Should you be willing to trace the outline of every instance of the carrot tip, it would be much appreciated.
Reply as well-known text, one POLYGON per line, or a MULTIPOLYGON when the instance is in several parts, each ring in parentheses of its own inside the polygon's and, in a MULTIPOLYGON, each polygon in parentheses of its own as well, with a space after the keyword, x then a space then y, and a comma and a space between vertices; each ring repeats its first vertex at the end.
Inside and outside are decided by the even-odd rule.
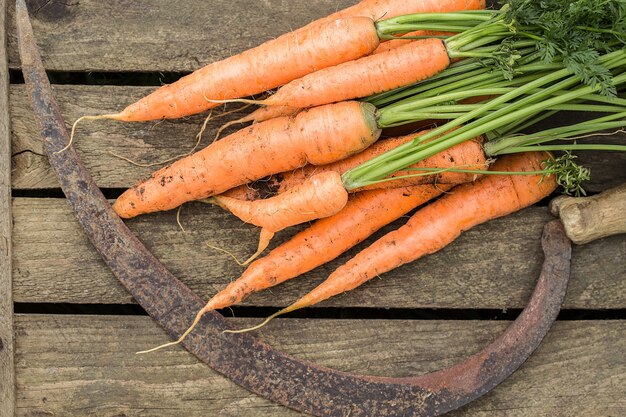
POLYGON ((272 320, 276 317, 282 314, 282 310, 268 317, 262 322, 258 325, 243 329, 233 330, 225 330, 221 333, 226 333, 237 334, 244 333, 260 329, 266 325, 272 320))
POLYGON ((144 354, 153 352, 161 349, 167 347, 179 344, 190 334, 199 322, 202 317, 209 310, 206 305, 195 316, 194 320, 190 326, 176 341, 163 344, 148 350, 140 351, 136 352, 136 354, 144 354))
POLYGON ((60 150, 54 152, 54 154, 58 154, 65 151, 72 145, 75 132, 77 124, 83 120, 88 120, 111 119, 118 119, 121 115, 121 113, 114 114, 108 114, 95 116, 89 115, 82 116, 73 123, 70 135, 70 139, 68 143, 65 147, 60 150))
POLYGON ((268 246, 270 242, 274 235, 274 233, 265 228, 262 228, 259 240, 257 251, 247 260, 241 266, 246 266, 259 256, 268 246))
POLYGON ((205 242, 206 246, 210 248, 224 253, 232 257, 237 264, 242 267, 246 265, 246 263, 242 263, 233 253, 223 248, 216 246, 213 245, 208 242, 205 242))
MULTIPOLYGON (((234 109, 227 111, 225 111, 213 117, 216 119, 235 113, 241 112, 245 110, 253 105, 255 105, 251 103, 249 103, 234 109)), ((244 119, 250 116, 245 116, 247 117, 241 118, 244 119)))
POLYGON ((225 330, 221 333, 234 333, 232 334, 244 333, 260 329, 266 325, 275 318, 279 316, 296 310, 302 307, 295 303, 267 317, 264 321, 259 324, 255 326, 243 329, 235 330, 225 330))
POLYGON ((182 207, 182 205, 178 207, 176 214, 176 221, 179 227, 183 233, 186 233, 186 231, 181 222, 180 218, 180 214, 182 207))
POLYGON ((196 141, 193 147, 187 152, 183 154, 179 154, 170 158, 163 160, 155 162, 149 163, 141 163, 124 156, 115 153, 109 150, 108 153, 113 156, 117 158, 125 161, 135 166, 142 167, 151 167, 166 164, 184 157, 191 155, 197 149, 200 144, 202 137, 202 135, 206 128, 208 122, 211 118, 212 112, 210 111, 202 126, 200 131, 196 136, 196 141))
POLYGON ((247 116, 236 120, 230 121, 224 124, 218 129, 214 138, 213 141, 214 142, 218 140, 222 132, 229 127, 238 124, 244 123, 250 120, 252 120, 247 116))
POLYGON ((200 130, 196 136, 196 144, 190 153, 194 151, 197 147, 201 141, 202 137, 203 134, 206 129, 207 125, 209 121, 212 117, 212 109, 208 114, 206 118, 205 118, 200 130))

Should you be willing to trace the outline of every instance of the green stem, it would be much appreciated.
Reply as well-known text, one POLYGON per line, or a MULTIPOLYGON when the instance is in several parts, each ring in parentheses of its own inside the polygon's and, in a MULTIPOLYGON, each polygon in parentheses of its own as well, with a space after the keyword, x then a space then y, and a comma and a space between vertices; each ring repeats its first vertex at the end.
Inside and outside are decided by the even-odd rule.
MULTIPOLYGON (((396 103, 404 99, 410 100, 410 97, 428 97, 436 95, 469 85, 474 87, 488 83, 505 79, 501 72, 494 72, 489 66, 489 61, 485 62, 475 59, 465 59, 450 65, 447 69, 425 81, 368 97, 365 101, 369 102, 380 108, 391 103, 396 103)), ((539 59, 539 54, 534 52, 535 47, 518 50, 522 57, 519 61, 520 66, 518 70, 521 73, 534 73, 543 70, 551 70, 558 68, 557 64, 548 66, 554 68, 544 68, 547 64, 535 65, 528 65, 539 59)))
POLYGON ((626 152, 626 145, 612 145, 590 144, 569 144, 567 145, 541 145, 525 146, 508 148, 498 153, 499 155, 523 152, 546 151, 579 151, 583 150, 587 151, 591 150, 600 151, 615 151, 626 152))
MULTIPOLYGON (((412 141, 357 167, 350 170, 343 175, 344 184, 348 190, 360 187, 363 181, 377 180, 464 141, 506 125, 522 118, 536 114, 551 106, 562 104, 598 90, 600 86, 593 87, 585 86, 568 93, 547 99, 555 92, 567 88, 581 81, 578 76, 571 76, 571 70, 564 68, 527 84, 492 100, 479 108, 466 114, 412 141), (505 107, 451 132, 450 130, 487 113, 500 105, 524 95, 533 90, 553 83, 558 82, 541 91, 514 102, 505 107), (426 140, 432 140, 429 144, 422 145, 426 140)), ((624 57, 626 52, 620 50, 601 57, 599 61, 609 67, 615 68, 625 63, 624 57)), ((615 78, 615 85, 626 81, 626 77, 622 75, 615 78)))

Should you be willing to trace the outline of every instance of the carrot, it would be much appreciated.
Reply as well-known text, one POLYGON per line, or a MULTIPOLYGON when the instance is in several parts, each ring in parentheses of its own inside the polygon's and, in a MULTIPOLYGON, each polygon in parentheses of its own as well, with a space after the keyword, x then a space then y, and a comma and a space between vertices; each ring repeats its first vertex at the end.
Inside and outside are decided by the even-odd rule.
POLYGON ((484 9, 486 5, 485 0, 362 0, 358 4, 336 12, 326 17, 317 20, 302 28, 304 29, 331 20, 343 18, 350 16, 363 16, 378 20, 383 18, 387 19, 403 15, 414 13, 450 12, 455 11, 484 9))
MULTIPOLYGON (((251 113, 241 118, 226 123, 219 128, 217 132, 214 141, 220 137, 221 132, 227 128, 236 124, 241 124, 249 122, 257 123, 277 117, 286 116, 290 116, 296 114, 303 109, 285 105, 267 105, 258 108, 251 113)), ((414 39, 403 39, 399 36, 398 40, 394 40, 387 42, 381 43, 372 54, 377 54, 387 52, 414 41, 414 39)), ((447 35, 452 33, 420 30, 408 33, 402 37, 416 36, 420 36, 424 37, 428 36, 447 35)))
POLYGON ((418 40, 383 53, 368 56, 314 72, 280 87, 275 94, 257 103, 274 106, 287 106, 305 108, 367 96, 391 90, 426 79, 444 70, 450 62, 445 44, 437 38, 418 40))
MULTIPOLYGON (((405 225, 381 238, 332 273, 327 280, 291 305, 274 314, 260 325, 243 331, 253 330, 265 324, 275 317, 279 315, 316 304, 340 293, 354 289, 371 279, 399 266, 440 250, 453 241, 464 231, 489 220, 504 216, 531 205, 552 193, 557 186, 554 174, 543 178, 541 174, 532 175, 486 175, 476 182, 459 186, 446 196, 418 211, 405 225)), ((529 152, 502 157, 493 165, 493 171, 518 172, 534 172, 542 170, 542 162, 550 155, 544 152, 529 152)))
POLYGON ((313 225, 297 234, 293 238, 274 249, 265 257, 254 261, 239 278, 211 298, 197 314, 190 327, 177 341, 160 346, 152 350, 179 343, 191 332, 203 315, 209 311, 225 308, 240 302, 251 294, 274 286, 307 272, 334 259, 349 249, 363 241, 382 227, 396 220, 418 206, 441 194, 453 186, 447 185, 440 188, 430 185, 425 186, 407 187, 385 190, 373 190, 352 195, 343 209, 335 215, 318 220, 313 225))
POLYGON ((178 118, 202 112, 216 106, 209 99, 221 100, 243 97, 260 93, 279 86, 317 70, 369 54, 378 46, 379 41, 372 18, 362 17, 346 17, 345 19, 328 21, 320 25, 313 25, 303 31, 288 33, 234 56, 210 64, 190 74, 171 84, 163 86, 117 113, 98 117, 126 121, 146 121, 162 119, 178 118))
POLYGON ((272 199, 255 201, 251 202, 222 196, 215 196, 211 200, 234 214, 245 222, 254 224, 262 228, 257 252, 244 263, 244 265, 250 262, 266 249, 271 239, 275 233, 287 227, 336 214, 346 205, 348 198, 348 193, 345 189, 338 173, 330 171, 312 176, 301 184, 284 193, 272 199))
POLYGON ((371 145, 381 133, 376 124, 376 108, 370 104, 355 102, 345 102, 338 105, 317 107, 290 117, 283 117, 256 124, 213 143, 206 148, 157 171, 149 178, 124 192, 113 205, 114 210, 123 218, 130 218, 140 214, 172 209, 188 201, 200 199, 221 193, 233 187, 277 173, 295 169, 309 163, 317 165, 327 164, 350 156, 371 145), (350 130, 341 128, 350 125, 350 130))
MULTIPOLYGON (((380 140, 365 150, 353 156, 337 162, 320 166, 307 165, 292 171, 280 173, 254 183, 240 186, 227 191, 221 195, 244 200, 255 200, 261 198, 267 198, 273 195, 282 193, 301 183, 312 175, 322 172, 333 171, 341 174, 373 158, 412 140, 429 131, 427 130, 403 137, 380 140)), ((471 181, 475 175, 471 173, 454 172, 444 171, 449 168, 486 169, 487 161, 482 148, 482 141, 478 138, 460 144, 411 166, 410 168, 432 168, 443 170, 437 174, 394 180, 368 186, 364 189, 393 188, 435 183, 440 184, 457 184, 471 181)), ((396 177, 414 174, 415 172, 405 170, 394 174, 389 177, 396 177)), ((356 192, 364 190, 362 188, 349 191, 356 192)))
POLYGON ((411 13, 442 11, 452 11, 484 8, 484 0, 389 0, 385 1, 369 0, 314 22, 296 31, 288 33, 232 57, 209 64, 172 84, 163 86, 152 93, 127 107, 119 113, 96 116, 86 116, 81 119, 111 119, 125 121, 147 121, 168 118, 177 118, 202 112, 217 105, 207 100, 221 100, 238 98, 260 93, 279 86, 312 72, 370 54, 380 43, 373 20, 386 16, 390 17, 411 13))

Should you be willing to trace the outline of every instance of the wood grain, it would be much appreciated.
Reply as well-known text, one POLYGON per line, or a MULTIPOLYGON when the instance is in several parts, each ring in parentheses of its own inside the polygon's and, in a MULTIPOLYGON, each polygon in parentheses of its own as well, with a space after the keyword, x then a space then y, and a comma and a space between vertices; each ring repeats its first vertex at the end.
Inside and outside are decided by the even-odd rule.
POLYGON ((15 408, 14 362, 12 280, 12 250, 11 241, 12 231, 11 188, 11 163, 10 158, 11 140, 9 120, 8 102, 9 94, 9 77, 7 64, 6 35, 5 27, 6 23, 6 0, 0 0, 0 382, 0 417, 13 417, 15 408))
MULTIPOLYGON (((546 208, 534 207, 513 215, 484 224, 463 234, 458 240, 442 251, 383 275, 349 294, 336 297, 322 305, 339 306, 418 308, 520 308, 525 305, 535 284, 542 262, 540 239, 543 225, 551 218, 546 208)), ((131 303, 131 298, 112 275, 84 236, 66 202, 61 199, 16 198, 14 203, 14 298, 18 302, 131 303)), ((174 212, 143 216, 127 222, 131 228, 147 246, 172 272, 201 296, 208 297, 222 288, 242 271, 230 257, 205 246, 206 241, 231 250, 242 259, 255 250, 258 228, 244 224, 217 208, 197 203, 183 206, 181 220, 187 232, 179 231, 174 212)), ((626 264, 612 260, 626 259, 626 236, 622 234, 574 249, 572 275, 565 308, 601 309, 626 307, 626 264)), ((342 257, 297 279, 251 297, 245 304, 261 306, 283 306, 319 283, 339 265, 355 254, 367 242, 342 257)), ((290 236, 295 228, 279 235, 274 246, 290 236)), ((393 225, 374 235, 378 237, 392 229, 393 225)))
MULTIPOLYGON (((138 167, 111 155, 110 151, 141 163, 149 163, 165 160, 191 150, 204 115, 180 120, 146 123, 123 123, 108 121, 86 122, 78 128, 75 143, 81 157, 101 188, 128 188, 154 171, 158 167, 138 167)), ((42 151, 23 85, 13 85, 11 91, 11 116, 13 128, 13 188, 18 189, 58 188, 58 183, 42 151)), ((143 87, 96 86, 80 86, 56 85, 55 92, 62 112, 68 125, 84 114, 101 114, 122 109, 126 105, 148 93, 153 88, 143 87)), ((626 162, 626 153, 590 152, 581 152, 579 161, 593 171, 592 179, 584 187, 590 192, 597 192, 626 182, 626 170, 622 169, 626 162)), ((215 118, 208 124, 202 148, 215 136, 215 132, 224 122, 241 117, 245 113, 236 113, 224 118, 215 118)), ((603 137, 602 141, 625 141, 626 135, 617 134, 611 137, 603 137)), ((238 105, 231 105, 232 110, 238 105)))
MULTIPOLYGON (((356 0, 321 0, 311 1, 265 0, 261 1, 203 0, 187 0, 173 8, 169 0, 128 1, 124 0, 105 1, 93 0, 29 0, 28 3, 33 22, 33 27, 47 69, 64 71, 189 71, 247 49, 337 10, 356 3, 356 0)), ((11 26, 9 36, 9 63, 12 68, 20 67, 14 31, 11 26)), ((14 5, 9 1, 9 21, 13 21, 14 5)))
MULTIPOLYGON (((215 373, 184 350, 176 348, 148 355, 135 356, 136 351, 168 341, 163 331, 147 317, 18 315, 16 324, 17 408, 17 416, 53 415, 74 416, 146 416, 293 416, 300 415, 255 396, 215 373)), ((624 321, 587 321, 583 322, 557 322, 537 352, 511 377, 493 392, 456 412, 451 416, 617 416, 626 414, 626 404, 623 400, 626 389, 626 359, 623 354, 626 344, 624 321)), ((364 374, 401 377, 429 372, 455 364, 478 350, 502 332, 508 322, 477 321, 295 320, 280 318, 262 332, 261 338, 295 356, 337 369, 364 374)), ((249 324, 250 320, 238 320, 237 325, 249 324)))

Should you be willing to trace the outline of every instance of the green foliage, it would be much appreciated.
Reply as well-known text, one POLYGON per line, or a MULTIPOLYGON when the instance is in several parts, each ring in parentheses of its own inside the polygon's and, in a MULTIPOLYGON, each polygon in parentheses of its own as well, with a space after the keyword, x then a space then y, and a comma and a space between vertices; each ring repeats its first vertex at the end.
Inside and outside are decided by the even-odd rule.
POLYGON ((538 37, 538 50, 543 61, 549 63, 562 60, 565 66, 582 79, 585 84, 594 87, 599 86, 601 95, 616 96, 616 91, 610 71, 598 63, 599 55, 623 48, 626 43, 626 0, 506 0, 505 19, 521 33, 527 31, 538 37))
POLYGON ((566 152, 561 156, 553 160, 546 161, 546 171, 555 175, 557 182, 562 188, 564 194, 579 196, 582 195, 586 195, 586 193, 582 186, 582 183, 590 179, 590 170, 576 163, 574 159, 578 158, 570 152, 566 152))

